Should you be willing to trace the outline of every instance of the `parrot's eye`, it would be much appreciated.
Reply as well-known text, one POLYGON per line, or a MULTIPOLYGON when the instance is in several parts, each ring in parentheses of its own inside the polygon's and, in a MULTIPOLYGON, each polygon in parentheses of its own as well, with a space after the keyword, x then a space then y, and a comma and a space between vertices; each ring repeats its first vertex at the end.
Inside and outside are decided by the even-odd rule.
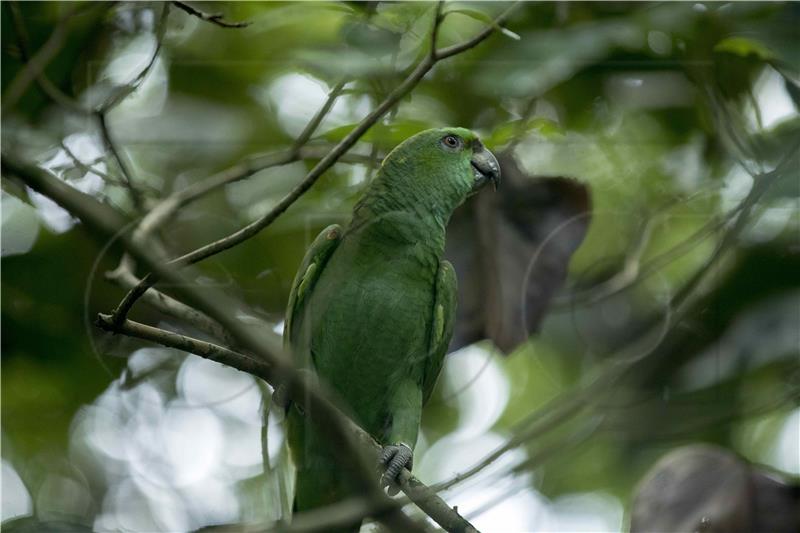
POLYGON ((463 143, 461 139, 457 136, 453 135, 448 135, 443 137, 441 141, 444 146, 449 149, 454 150, 461 148, 463 143))

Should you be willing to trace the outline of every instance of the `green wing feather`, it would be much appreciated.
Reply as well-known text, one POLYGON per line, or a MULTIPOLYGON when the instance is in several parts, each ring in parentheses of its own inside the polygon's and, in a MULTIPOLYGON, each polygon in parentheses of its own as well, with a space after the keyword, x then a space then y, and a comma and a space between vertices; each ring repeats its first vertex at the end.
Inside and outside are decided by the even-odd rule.
POLYGON ((423 405, 428 401, 442 367, 453 332, 456 314, 457 294, 457 278, 451 262, 441 260, 436 278, 433 319, 433 324, 429 354, 427 359, 423 377, 423 405))
POLYGON ((293 325, 300 316, 310 293, 320 276, 328 260, 342 239, 342 230, 339 225, 334 224, 325 228, 312 243, 299 267, 291 288, 286 312, 283 338, 285 347, 290 347, 294 337, 293 325))

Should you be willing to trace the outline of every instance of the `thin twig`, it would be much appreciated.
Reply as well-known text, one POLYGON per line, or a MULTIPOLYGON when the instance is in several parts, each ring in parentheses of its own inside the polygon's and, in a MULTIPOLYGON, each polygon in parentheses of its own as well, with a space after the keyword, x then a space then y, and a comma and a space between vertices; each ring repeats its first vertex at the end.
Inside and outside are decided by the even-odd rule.
POLYGON ((27 89, 32 76, 45 94, 56 103, 68 109, 82 113, 87 112, 81 105, 62 91, 46 76, 44 68, 53 58, 62 44, 67 21, 83 8, 77 9, 69 13, 60 21, 48 40, 35 56, 31 57, 29 38, 18 2, 9 2, 9 6, 20 52, 21 59, 26 62, 24 73, 20 73, 19 89, 23 92, 17 96, 9 94, 16 80, 11 85, 3 103, 3 109, 10 109, 27 89))
POLYGON ((106 172, 95 168, 93 165, 97 164, 97 161, 90 163, 83 162, 66 144, 64 141, 60 141, 60 146, 72 161, 75 167, 83 172, 95 174, 100 177, 108 183, 120 186, 125 186, 125 183, 110 175, 106 172))
POLYGON ((441 24, 444 18, 442 12, 444 5, 444 0, 439 0, 435 8, 433 24, 431 35, 431 41, 429 53, 431 61, 435 61, 437 58, 438 35, 441 24))
MULTIPOLYGON (((178 209, 222 187, 247 178, 265 169, 292 163, 296 161, 310 159, 321 159, 330 150, 324 146, 304 146, 293 156, 294 149, 289 149, 252 157, 205 179, 194 183, 170 195, 149 211, 142 220, 136 230, 141 236, 151 235, 156 228, 160 227, 173 216, 178 209)), ((369 164, 370 156, 361 154, 347 153, 340 158, 339 162, 346 162, 356 164, 369 164)))
POLYGON ((120 87, 101 104, 96 110, 97 113, 104 115, 134 92, 143 82, 154 66, 161 50, 166 32, 169 13, 169 3, 163 2, 162 9, 155 35, 155 48, 148 62, 137 75, 129 82, 120 87))
POLYGON ((209 14, 198 10, 181 1, 173 1, 172 4, 190 15, 223 28, 243 28, 249 26, 251 23, 247 21, 233 22, 228 22, 224 20, 224 15, 220 13, 209 14))
POLYGON ((207 359, 221 363, 241 371, 266 380, 273 379, 273 370, 267 363, 252 356, 231 350, 223 346, 204 341, 155 327, 128 320, 119 325, 115 324, 110 315, 99 313, 94 324, 105 331, 122 334, 131 337, 149 341, 163 346, 191 353, 207 359))
MULTIPOLYGON (((157 290, 153 290, 144 295, 143 300, 159 311, 182 321, 210 336, 233 346, 234 341, 221 325, 208 316, 157 290)), ((106 273, 106 278, 112 281, 124 289, 129 290, 138 285, 141 281, 131 271, 127 261, 123 261, 117 269, 106 273)))
POLYGON ((130 195, 134 205, 137 211, 141 211, 143 206, 140 193, 133 182, 132 174, 115 143, 107 124, 106 112, 97 112, 96 116, 98 121, 99 128, 106 147, 111 153, 115 160, 123 178, 124 184, 130 195))
MULTIPOLYGON (((73 16, 83 10, 86 6, 77 6, 60 19, 47 40, 36 53, 30 56, 24 67, 10 83, 3 96, 2 109, 4 113, 13 108, 34 80, 41 78, 47 65, 51 62, 61 49, 68 32, 68 23, 73 16)), ((20 48, 24 58, 29 55, 26 39, 27 33, 22 25, 18 25, 17 34, 21 44, 20 48)), ((62 94, 60 90, 50 91, 44 91, 50 96, 59 99, 62 94)), ((15 22, 21 22, 21 14, 17 11, 16 15, 12 7, 12 14, 15 22)), ((51 82, 47 88, 51 90, 56 88, 51 82)))
POLYGON ((296 155, 302 147, 306 144, 316 131, 323 120, 329 113, 338 97, 340 96, 347 82, 343 80, 335 85, 330 91, 324 104, 317 112, 294 142, 292 149, 292 153, 296 155))
POLYGON ((108 127, 107 118, 108 112, 135 91, 141 84, 154 66, 160 52, 166 30, 169 11, 169 4, 164 2, 156 34, 156 46, 148 62, 135 78, 123 86, 114 94, 109 97, 95 112, 102 137, 107 148, 112 154, 120 170, 134 205, 137 211, 142 211, 143 206, 140 194, 134 182, 132 173, 127 163, 124 159, 114 140, 108 127))

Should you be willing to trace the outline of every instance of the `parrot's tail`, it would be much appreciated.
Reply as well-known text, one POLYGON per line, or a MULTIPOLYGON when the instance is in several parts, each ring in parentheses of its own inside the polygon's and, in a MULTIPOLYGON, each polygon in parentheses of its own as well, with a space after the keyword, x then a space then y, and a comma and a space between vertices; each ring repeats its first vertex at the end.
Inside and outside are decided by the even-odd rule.
MULTIPOLYGON (((317 468, 313 469, 297 470, 296 489, 294 504, 294 514, 331 505, 346 499, 353 495, 343 484, 343 474, 340 470, 333 468, 317 468)), ((337 533, 357 533, 361 526, 361 520, 357 520, 339 525, 334 528, 325 528, 325 531, 337 533)))
MULTIPOLYGON (((293 514, 325 507, 347 499, 355 494, 348 483, 348 476, 342 469, 337 458, 330 448, 313 429, 305 426, 305 421, 294 413, 290 413, 288 429, 289 443, 292 459, 296 469, 295 492, 293 508, 293 514)), ((325 532, 344 533, 357 533, 361 525, 361 519, 349 523, 337 524, 335 528, 325 528, 325 532)))

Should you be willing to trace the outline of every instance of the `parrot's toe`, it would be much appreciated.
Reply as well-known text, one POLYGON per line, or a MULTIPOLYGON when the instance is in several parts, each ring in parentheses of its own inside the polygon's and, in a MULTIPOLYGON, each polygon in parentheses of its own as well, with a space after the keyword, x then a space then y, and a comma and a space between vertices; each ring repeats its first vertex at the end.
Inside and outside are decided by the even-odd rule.
POLYGON ((381 485, 389 488, 389 495, 397 494, 398 490, 395 485, 397 477, 404 467, 411 471, 413 464, 413 452, 410 446, 403 443, 399 443, 394 445, 388 445, 384 447, 380 457, 380 464, 385 466, 386 469, 381 479, 381 485))

